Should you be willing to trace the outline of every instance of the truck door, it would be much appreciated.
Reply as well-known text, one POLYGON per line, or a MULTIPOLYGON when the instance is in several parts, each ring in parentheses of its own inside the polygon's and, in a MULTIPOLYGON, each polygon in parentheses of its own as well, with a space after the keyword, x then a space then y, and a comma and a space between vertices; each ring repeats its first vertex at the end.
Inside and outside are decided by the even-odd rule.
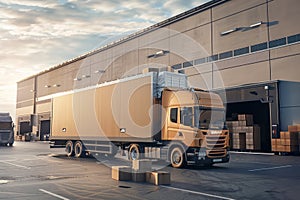
POLYGON ((194 111, 193 107, 189 106, 191 107, 181 107, 180 110, 180 127, 178 131, 178 134, 181 141, 182 139, 184 143, 188 146, 193 146, 194 137, 197 132, 197 130, 194 125, 194 111))

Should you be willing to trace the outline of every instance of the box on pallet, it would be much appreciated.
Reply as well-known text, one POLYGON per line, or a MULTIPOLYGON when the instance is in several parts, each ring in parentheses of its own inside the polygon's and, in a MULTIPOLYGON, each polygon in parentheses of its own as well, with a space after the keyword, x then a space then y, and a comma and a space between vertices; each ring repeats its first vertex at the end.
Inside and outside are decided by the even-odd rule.
POLYGON ((145 182, 146 180, 146 172, 139 172, 133 171, 131 178, 132 181, 137 182, 145 182))
POLYGON ((253 124, 253 115, 251 114, 239 114, 238 117, 238 121, 245 121, 246 122, 246 126, 252 126, 253 124))
POLYGON ((132 168, 134 171, 141 172, 151 171, 152 165, 152 161, 147 159, 144 159, 140 160, 133 160, 132 163, 132 168))
POLYGON ((165 171, 155 171, 153 172, 146 172, 146 181, 153 184, 158 185, 163 185, 161 184, 169 185, 171 181, 170 173, 165 171))
POLYGON ((131 180, 131 167, 127 166, 112 166, 112 179, 114 179, 120 181, 126 181, 131 180))
POLYGON ((291 132, 300 132, 300 124, 296 124, 298 125, 289 125, 288 127, 288 131, 291 132))

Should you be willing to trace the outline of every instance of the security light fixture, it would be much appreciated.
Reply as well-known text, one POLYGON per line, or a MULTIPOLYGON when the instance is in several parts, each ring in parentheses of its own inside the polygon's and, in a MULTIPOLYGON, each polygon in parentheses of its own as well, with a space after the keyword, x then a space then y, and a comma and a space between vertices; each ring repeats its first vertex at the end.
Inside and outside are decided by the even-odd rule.
POLYGON ((54 84, 53 87, 59 87, 62 86, 58 84, 54 84))
POLYGON ((250 26, 248 27, 253 28, 257 27, 263 24, 263 22, 261 21, 250 25, 250 26))
POLYGON ((52 87, 50 86, 52 85, 46 85, 43 87, 48 88, 52 87))
POLYGON ((161 50, 153 54, 146 56, 149 58, 155 58, 166 55, 168 53, 170 53, 170 51, 165 50, 161 50))
POLYGON ((95 74, 100 73, 105 73, 105 70, 98 70, 94 71, 95 74))
POLYGON ((235 29, 226 30, 228 31, 221 32, 221 36, 229 34, 238 30, 240 29, 238 28, 233 28, 235 29))
POLYGON ((75 77, 77 78, 72 79, 75 81, 81 81, 81 78, 75 77))
POLYGON ((91 76, 89 75, 82 75, 82 78, 89 78, 91 76))

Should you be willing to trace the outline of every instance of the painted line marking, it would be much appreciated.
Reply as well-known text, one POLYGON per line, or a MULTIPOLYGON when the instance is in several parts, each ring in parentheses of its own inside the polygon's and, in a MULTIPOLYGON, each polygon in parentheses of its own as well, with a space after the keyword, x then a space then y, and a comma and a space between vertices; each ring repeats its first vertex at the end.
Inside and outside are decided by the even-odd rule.
POLYGON ((204 193, 195 191, 189 190, 178 188, 167 186, 159 186, 161 187, 171 189, 180 191, 190 193, 196 194, 209 197, 220 199, 229 200, 234 200, 234 199, 226 197, 214 195, 212 194, 204 193))
POLYGON ((242 154, 257 155, 265 155, 274 156, 275 154, 274 153, 270 153, 256 152, 241 152, 235 151, 231 151, 228 153, 238 154, 242 154))
POLYGON ((50 195, 58 198, 64 200, 69 200, 69 199, 62 196, 48 191, 43 189, 39 189, 39 191, 43 192, 50 195))
POLYGON ((29 167, 25 166, 12 163, 5 161, 0 161, 0 162, 11 165, 17 167, 27 169, 31 169, 31 167, 29 167))
POLYGON ((285 165, 283 166, 271 167, 265 168, 261 168, 249 170, 247 171, 251 172, 260 171, 271 170, 275 169, 288 168, 293 166, 291 165, 285 165))

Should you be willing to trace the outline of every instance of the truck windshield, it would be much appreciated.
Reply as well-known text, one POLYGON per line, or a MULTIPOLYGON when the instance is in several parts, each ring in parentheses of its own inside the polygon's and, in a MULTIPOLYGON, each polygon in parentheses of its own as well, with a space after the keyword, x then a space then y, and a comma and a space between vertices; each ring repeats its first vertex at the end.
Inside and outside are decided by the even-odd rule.
POLYGON ((13 127, 12 126, 11 122, 0 122, 0 130, 9 130, 13 127))
POLYGON ((195 120, 195 126, 199 128, 200 129, 223 129, 225 120, 225 113, 224 109, 210 108, 205 108, 197 106, 194 108, 195 120))

